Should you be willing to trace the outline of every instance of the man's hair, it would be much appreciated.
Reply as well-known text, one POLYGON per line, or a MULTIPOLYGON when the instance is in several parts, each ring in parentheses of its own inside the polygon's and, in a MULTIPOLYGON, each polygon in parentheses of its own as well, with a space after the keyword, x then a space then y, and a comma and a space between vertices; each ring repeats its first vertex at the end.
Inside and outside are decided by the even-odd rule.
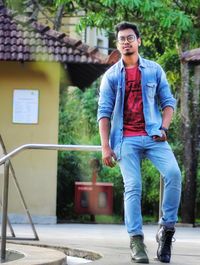
POLYGON ((132 29, 135 33, 138 39, 140 36, 140 34, 138 28, 135 24, 128 22, 124 21, 120 23, 115 26, 115 35, 116 39, 118 36, 118 32, 122 30, 128 29, 132 29))

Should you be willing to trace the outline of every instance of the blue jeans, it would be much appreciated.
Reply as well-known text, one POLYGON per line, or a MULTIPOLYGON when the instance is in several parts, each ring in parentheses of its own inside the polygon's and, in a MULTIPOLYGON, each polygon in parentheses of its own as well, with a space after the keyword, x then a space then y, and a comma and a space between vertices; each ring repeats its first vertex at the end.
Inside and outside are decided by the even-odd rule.
POLYGON ((133 137, 124 137, 121 150, 121 160, 119 160, 119 164, 123 178, 124 186, 124 200, 125 222, 129 236, 139 235, 143 235, 142 226, 141 199, 142 190, 141 171, 141 160, 145 158, 149 159, 159 171, 163 178, 164 182, 164 189, 162 205, 162 217, 159 223, 168 226, 173 226, 177 221, 177 214, 180 201, 181 187, 181 173, 175 157, 168 143, 166 142, 155 142, 151 136, 135 136, 133 137))

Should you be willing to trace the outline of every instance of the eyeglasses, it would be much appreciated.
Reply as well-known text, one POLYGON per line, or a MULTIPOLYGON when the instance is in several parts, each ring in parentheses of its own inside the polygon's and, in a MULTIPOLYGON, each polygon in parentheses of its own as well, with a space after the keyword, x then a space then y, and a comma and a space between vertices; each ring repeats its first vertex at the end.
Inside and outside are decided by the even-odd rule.
POLYGON ((130 43, 135 41, 136 39, 136 35, 129 35, 126 37, 122 36, 117 39, 118 43, 121 44, 125 43, 126 40, 130 43))

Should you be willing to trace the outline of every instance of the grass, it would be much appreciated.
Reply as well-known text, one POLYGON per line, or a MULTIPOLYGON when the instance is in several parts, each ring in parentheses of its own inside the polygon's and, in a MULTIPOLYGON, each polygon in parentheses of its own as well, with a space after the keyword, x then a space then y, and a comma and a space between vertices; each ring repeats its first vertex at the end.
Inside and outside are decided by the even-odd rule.
MULTIPOLYGON (((107 224, 122 224, 124 223, 123 216, 117 215, 97 215, 93 216, 89 215, 80 215, 77 219, 76 221, 83 223, 88 223, 88 222, 92 223, 107 224)), ((148 224, 157 224, 158 221, 156 217, 150 216, 143 216, 143 223, 148 224)))
POLYGON ((123 219, 122 216, 114 215, 96 215, 95 218, 95 222, 98 223, 114 224, 119 224, 123 223, 123 219))

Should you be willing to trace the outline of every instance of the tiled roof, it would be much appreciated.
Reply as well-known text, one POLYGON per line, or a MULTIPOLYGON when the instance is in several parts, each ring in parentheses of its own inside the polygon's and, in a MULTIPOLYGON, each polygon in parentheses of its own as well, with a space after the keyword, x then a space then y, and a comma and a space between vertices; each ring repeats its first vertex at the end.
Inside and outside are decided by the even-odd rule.
POLYGON ((47 26, 39 23, 35 21, 31 21, 28 17, 22 16, 13 15, 11 11, 5 8, 2 4, 0 7, 0 60, 34 61, 45 61, 74 62, 103 63, 105 56, 99 54, 98 49, 91 49, 88 45, 84 44, 79 40, 72 39, 66 36, 65 33, 61 33, 51 29, 47 26))
POLYGON ((20 61, 20 62, 37 61, 62 62, 70 74, 72 84, 83 88, 89 85, 103 73, 113 61, 109 59, 109 57, 99 52, 98 48, 92 48, 78 40, 73 39, 69 37, 64 33, 58 32, 49 28, 48 26, 41 24, 34 20, 25 16, 20 16, 6 8, 0 0, 0 61, 20 61))
POLYGON ((196 48, 198 49, 194 49, 187 51, 186 50, 183 54, 182 52, 181 60, 186 62, 195 63, 200 63, 200 48, 196 48))

